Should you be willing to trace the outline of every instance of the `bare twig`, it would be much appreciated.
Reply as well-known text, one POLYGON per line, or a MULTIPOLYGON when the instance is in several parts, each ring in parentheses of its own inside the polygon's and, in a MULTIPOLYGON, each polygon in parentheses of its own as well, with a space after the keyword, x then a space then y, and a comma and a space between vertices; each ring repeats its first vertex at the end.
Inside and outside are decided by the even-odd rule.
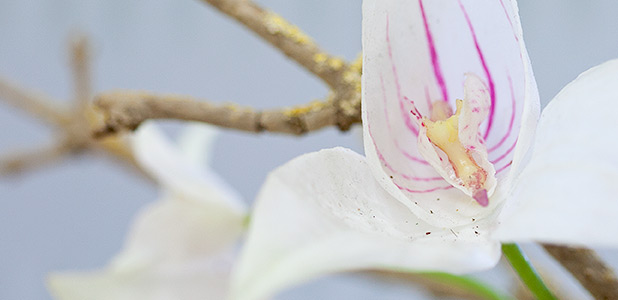
POLYGON ((67 110, 56 107, 58 102, 45 96, 33 93, 7 81, 0 79, 0 98, 34 116, 45 120, 58 131, 58 144, 33 151, 8 156, 0 161, 0 175, 14 174, 49 164, 71 154, 85 152, 104 152, 114 158, 122 161, 122 165, 128 165, 150 179, 148 175, 140 169, 132 154, 128 143, 122 134, 101 139, 93 139, 92 131, 100 126, 100 119, 94 111, 90 101, 91 93, 89 53, 88 43, 86 37, 77 37, 71 45, 71 68, 74 82, 75 94, 75 103, 71 110, 72 114, 67 110))
POLYGON ((203 101, 196 101, 190 97, 153 95, 145 92, 114 92, 100 95, 97 100, 97 106, 106 113, 106 126, 97 132, 97 136, 102 136, 119 131, 126 128, 133 129, 147 119, 176 119, 205 122, 224 127, 256 133, 265 131, 299 135, 328 126, 337 125, 337 110, 332 100, 322 101, 315 101, 308 104, 292 108, 264 111, 257 111, 253 109, 230 104, 224 105, 218 105, 203 101))
POLYGON ((613 272, 601 259, 593 250, 582 248, 544 244, 545 250, 566 268, 582 285, 585 288, 597 299, 618 299, 618 280, 613 272))
POLYGON ((348 130, 351 125, 361 121, 360 98, 360 82, 361 64, 360 59, 350 65, 339 58, 335 58, 322 51, 308 36, 276 14, 266 11, 251 1, 243 0, 203 0, 222 12, 234 18, 240 22, 328 84, 332 91, 327 101, 315 101, 298 107, 258 111, 251 108, 232 105, 219 105, 204 101, 198 102, 188 97, 152 95, 147 93, 129 92, 117 92, 101 94, 95 103, 105 116, 105 125, 94 132, 96 137, 101 137, 128 129, 133 130, 147 119, 179 119, 205 122, 224 127, 256 133, 265 131, 298 135, 330 126, 336 126, 343 131, 348 130))
POLYGON ((43 120, 53 125, 60 125, 68 123, 70 118, 66 112, 58 107, 54 107, 53 103, 60 103, 41 94, 33 92, 21 87, 7 80, 0 77, 0 100, 3 100, 9 104, 25 111, 31 114, 35 117, 43 120))
POLYGON ((15 152, 14 154, 5 156, 4 158, 0 159, 0 175, 11 175, 18 174, 27 170, 44 166, 55 162, 66 155, 71 150, 67 143, 60 143, 39 149, 15 152))
POLYGON ((338 58, 333 57, 319 49, 312 39, 295 26, 291 24, 275 13, 266 10, 251 1, 245 0, 203 0, 211 5, 223 13, 235 19, 275 47, 309 71, 320 78, 333 89, 337 89, 341 84, 342 75, 348 67, 344 61, 338 58))
POLYGON ((333 93, 332 101, 336 110, 336 125, 342 130, 347 130, 351 124, 360 122, 360 62, 350 65, 343 60, 332 56, 321 50, 313 40, 296 27, 277 14, 266 10, 249 0, 201 0, 211 5, 223 13, 235 19, 285 54, 287 56, 321 79, 329 86, 333 93))
POLYGON ((71 65, 75 92, 76 112, 78 115, 83 116, 83 112, 90 104, 90 97, 92 97, 91 84, 91 78, 89 50, 88 40, 83 36, 78 36, 71 42, 71 65))

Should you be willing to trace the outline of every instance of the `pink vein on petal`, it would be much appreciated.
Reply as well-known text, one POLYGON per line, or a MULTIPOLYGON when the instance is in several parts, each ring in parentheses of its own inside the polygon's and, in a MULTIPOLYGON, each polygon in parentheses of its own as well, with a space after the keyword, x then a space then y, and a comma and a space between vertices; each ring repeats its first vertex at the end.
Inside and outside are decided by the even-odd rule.
POLYGON ((401 190, 403 190, 410 193, 426 193, 433 192, 439 190, 447 190, 453 188, 453 186, 452 185, 440 187, 436 187, 424 190, 415 190, 405 187, 404 187, 393 181, 393 184, 398 188, 401 190))
POLYGON ((493 124, 495 111, 496 102, 495 85, 491 74, 488 67, 483 53, 480 47, 474 28, 465 8, 460 0, 458 0, 461 9, 464 15, 471 33, 473 40, 477 52, 483 68, 488 80, 491 103, 490 112, 486 131, 484 135, 484 139, 487 140, 487 136, 488 137, 493 124))
POLYGON ((425 165, 429 165, 429 164, 426 160, 416 157, 409 153, 405 151, 404 151, 400 148, 398 143, 396 141, 396 145, 403 155, 408 159, 425 165))
MULTIPOLYGON (((382 74, 380 74, 380 78, 384 110, 383 110, 385 117, 387 128, 389 132, 389 136, 393 137, 393 141, 395 145, 404 157, 413 161, 427 165, 430 164, 426 160, 416 157, 413 155, 402 149, 397 139, 395 139, 393 135, 387 108, 387 99, 386 94, 385 87, 382 74)), ((377 146, 376 147, 376 151, 378 151, 377 146)), ((370 134, 371 137, 371 131, 370 134)))
POLYGON ((381 163, 382 162, 386 168, 394 174, 399 176, 407 180, 414 181, 440 181, 444 179, 441 177, 418 177, 405 174, 395 170, 385 158, 377 145, 373 136, 373 133, 369 124, 367 128, 375 150, 381 163))
MULTIPOLYGON (((427 103, 429 113, 430 112, 433 110, 433 104, 431 100, 430 93, 429 95, 429 90, 428 86, 425 86, 424 88, 426 101, 427 103)), ((427 114, 430 115, 430 114, 431 113, 427 114)))
POLYGON ((505 170, 512 165, 512 161, 509 162, 509 163, 504 166, 500 168, 496 171, 496 174, 498 174, 503 171, 505 170))
POLYGON ((491 152, 495 150, 501 146, 507 139, 511 134, 513 127, 515 118, 516 110, 516 101, 514 93, 513 84, 510 75, 507 75, 508 80, 510 89, 512 104, 512 109, 510 121, 509 126, 507 132, 495 146, 491 147, 487 152, 491 152))
MULTIPOLYGON (((397 96, 401 113, 407 128, 416 136, 418 136, 418 130, 414 126, 408 112, 405 108, 401 92, 401 87, 399 82, 397 70, 393 60, 392 49, 390 41, 389 18, 387 14, 386 23, 386 40, 388 53, 390 60, 392 71, 394 77, 394 81, 396 88, 397 96)), ((383 93, 385 93, 384 88, 383 89, 383 93)))
POLYGON ((379 160, 383 163, 386 168, 394 174, 403 178, 407 180, 416 181, 440 181, 445 180, 441 177, 418 177, 405 174, 400 172, 396 170, 388 162, 380 150, 375 142, 375 139, 373 138, 373 134, 371 130, 371 126, 368 125, 367 128, 369 131, 369 136, 371 139, 375 150, 379 160))
POLYGON ((515 31, 515 28, 509 15, 504 4, 503 0, 500 0, 500 2, 501 4, 506 17, 510 25, 513 32, 514 37, 517 42, 519 42, 519 37, 518 39, 517 35, 515 31))
POLYGON ((425 32, 429 48, 430 55, 435 77, 440 88, 442 92, 443 101, 448 101, 448 93, 439 62, 438 55, 435 46, 432 33, 429 26, 425 10, 424 11, 423 1, 419 0, 419 3, 422 16, 423 22, 425 28, 425 32))
POLYGON ((509 149, 503 154, 494 160, 491 161, 492 164, 495 164, 503 159, 512 152, 515 147, 517 143, 517 140, 515 140, 515 141, 509 149))

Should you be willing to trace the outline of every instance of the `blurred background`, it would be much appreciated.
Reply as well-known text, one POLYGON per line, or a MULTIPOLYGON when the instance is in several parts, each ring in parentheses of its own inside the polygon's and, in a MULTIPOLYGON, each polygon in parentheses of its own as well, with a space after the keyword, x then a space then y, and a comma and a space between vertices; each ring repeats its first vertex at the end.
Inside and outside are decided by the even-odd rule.
MULTIPOLYGON (((93 51, 94 92, 122 88, 191 95, 219 102, 228 101, 260 108, 267 108, 298 104, 325 97, 327 90, 323 84, 236 23, 196 0, 55 0, 30 0, 18 1, 0 0, 0 76, 59 99, 58 105, 70 105, 73 88, 69 66, 69 38, 79 33, 86 34, 90 39, 93 51)), ((45 274, 53 270, 101 268, 120 248, 132 217, 141 206, 157 199, 157 188, 122 166, 96 155, 84 155, 18 176, 0 178, 0 299, 51 299, 44 286, 45 274)), ((588 68, 618 56, 617 19, 618 2, 610 0, 584 1, 546 0, 542 1, 522 0, 519 4, 524 34, 544 105, 567 83, 588 68)), ((226 130, 216 145, 214 168, 251 202, 269 170, 300 154, 328 147, 343 146, 362 152, 360 134, 357 128, 346 134, 329 128, 300 138, 270 134, 254 135, 226 130)), ((317 1, 262 0, 256 2, 280 14, 312 36, 328 52, 353 60, 361 50, 361 0, 317 1)), ((364 275, 337 275, 318 280, 281 294, 278 299, 411 299, 419 294, 411 287, 393 283, 377 282, 364 275)), ((0 101, 0 153, 34 148, 54 142, 52 132, 42 123, 0 101)), ((508 272, 498 269, 477 275, 508 289, 508 272)), ((600 249, 603 255, 618 267, 618 251, 600 249)), ((531 252, 540 263, 548 263, 541 251, 532 246, 531 252)))

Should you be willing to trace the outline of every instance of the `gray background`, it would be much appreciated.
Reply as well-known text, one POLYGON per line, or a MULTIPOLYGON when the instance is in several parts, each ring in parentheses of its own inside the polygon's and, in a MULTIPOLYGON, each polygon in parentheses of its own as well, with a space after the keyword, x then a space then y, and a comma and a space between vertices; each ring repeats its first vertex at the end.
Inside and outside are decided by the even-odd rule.
MULTIPOLYGON (((17 1, 1 0, 0 5, 0 74, 22 84, 58 98, 58 105, 69 104, 72 88, 68 67, 67 40, 75 32, 88 33, 94 47, 94 75, 95 91, 124 88, 193 95, 217 101, 228 101, 264 108, 296 104, 323 97, 327 91, 321 83, 237 24, 195 0, 111 0, 107 1, 61 0, 55 1, 35 0, 17 1)), ((51 270, 96 268, 104 265, 119 249, 132 216, 140 207, 156 198, 156 188, 123 168, 99 156, 87 155, 15 178, 0 178, 0 299, 49 299, 43 283, 44 275, 51 270)), ((524 33, 544 104, 579 73, 599 63, 618 56, 617 19, 618 2, 609 0, 583 1, 548 0, 529 1, 520 2, 524 33)), ((298 155, 323 148, 341 145, 362 151, 358 132, 341 134, 331 128, 302 138, 294 138, 267 134, 259 136, 230 131, 224 133, 216 147, 214 167, 251 202, 268 171, 298 155)), ((258 2, 282 15, 303 29, 329 52, 352 60, 360 50, 361 0, 318 1, 264 0, 258 2)), ((410 288, 399 285, 374 283, 364 276, 340 276, 328 277, 283 294, 283 299, 409 299, 413 293, 410 288)), ((0 102, 0 153, 47 144, 53 141, 50 131, 38 122, 0 102)), ((603 251, 608 257, 616 259, 616 251, 603 251)), ((493 274, 485 272, 481 277, 492 278, 493 274)))

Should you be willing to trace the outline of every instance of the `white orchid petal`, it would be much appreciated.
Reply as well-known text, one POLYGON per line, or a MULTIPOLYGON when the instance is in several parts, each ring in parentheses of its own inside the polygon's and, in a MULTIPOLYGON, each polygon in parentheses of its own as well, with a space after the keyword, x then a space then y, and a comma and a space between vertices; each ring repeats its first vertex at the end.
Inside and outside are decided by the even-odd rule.
POLYGON ((472 226, 455 230, 434 227, 417 218, 399 202, 391 197, 375 180, 363 157, 347 149, 335 148, 301 156, 287 163, 270 174, 260 193, 255 206, 248 238, 232 281, 233 299, 240 300, 264 299, 280 290, 327 273, 375 268, 446 271, 459 273, 491 267, 496 263, 500 253, 498 243, 488 241, 487 226, 472 226))
POLYGON ((208 205, 201 201, 197 201, 193 199, 170 196, 143 208, 137 216, 128 235, 124 251, 112 261, 115 268, 128 268, 145 264, 176 264, 214 255, 229 247, 239 238, 243 230, 244 215, 227 206, 215 205, 208 205))
POLYGON ((209 260, 193 262, 189 264, 173 268, 147 267, 129 270, 117 270, 110 268, 101 271, 89 272, 65 272, 53 273, 48 277, 47 284, 51 294, 55 299, 62 300, 133 300, 137 299, 150 300, 198 300, 209 299, 214 300, 227 299, 229 292, 229 273, 232 259, 228 253, 224 256, 214 257, 209 260))
POLYGON ((190 161, 199 166, 204 166, 209 165, 212 155, 215 138, 216 138, 219 132, 216 127, 203 123, 197 122, 193 122, 188 124, 179 137, 178 140, 179 149, 183 152, 183 156, 187 158, 190 161))
POLYGON ((212 133, 210 129, 193 127, 183 138, 183 144, 190 155, 183 155, 182 150, 174 146, 158 131, 153 123, 147 123, 142 125, 133 138, 133 149, 137 160, 146 171, 166 188, 162 199, 143 208, 136 217, 127 237, 124 249, 102 271, 86 272, 64 272, 51 274, 49 278, 49 288, 56 298, 64 300, 79 299, 205 299, 226 299, 229 291, 229 275, 234 255, 235 245, 244 230, 245 208, 236 195, 224 182, 208 169, 201 169, 199 163, 203 161, 212 133))
POLYGON ((133 138, 133 151, 138 162, 150 175, 171 192, 182 197, 233 207, 239 212, 245 212, 246 206, 237 192, 208 167, 196 164, 189 158, 184 156, 183 152, 170 142, 156 126, 153 122, 146 122, 137 129, 133 138))
POLYGON ((515 1, 495 1, 491 2, 442 0, 423 1, 371 0, 363 3, 363 116, 365 147, 368 162, 381 185, 422 219, 437 226, 458 226, 468 223, 471 218, 480 218, 491 213, 495 201, 490 200, 490 207, 484 208, 445 181, 419 153, 417 141, 418 129, 413 114, 428 115, 433 101, 447 100, 454 108, 455 99, 463 98, 465 74, 472 73, 480 77, 488 87, 492 104, 488 118, 481 126, 481 132, 486 142, 489 154, 488 158, 496 167, 499 182, 508 171, 515 153, 527 151, 527 139, 533 132, 535 126, 529 126, 536 118, 534 105, 538 106, 538 98, 522 38, 515 1), (523 136, 523 143, 514 150, 518 135, 523 136), (527 129, 520 133, 520 128, 527 129))
POLYGON ((226 205, 219 205, 170 196, 158 201, 144 208, 137 216, 127 238, 124 250, 114 258, 104 270, 92 272, 64 272, 52 274, 49 279, 49 287, 56 298, 62 300, 85 299, 203 299, 207 296, 212 297, 207 299, 224 299, 229 291, 229 275, 232 263, 234 247, 243 230, 244 215, 226 205))
POLYGON ((616 156, 618 120, 616 114, 618 107, 618 60, 613 60, 585 72, 561 91, 544 110, 540 120, 534 146, 529 163, 515 181, 512 195, 504 209, 500 227, 495 234, 496 238, 507 241, 518 240, 532 240, 548 242, 618 246, 618 220, 616 216, 618 211, 618 160, 616 156))

